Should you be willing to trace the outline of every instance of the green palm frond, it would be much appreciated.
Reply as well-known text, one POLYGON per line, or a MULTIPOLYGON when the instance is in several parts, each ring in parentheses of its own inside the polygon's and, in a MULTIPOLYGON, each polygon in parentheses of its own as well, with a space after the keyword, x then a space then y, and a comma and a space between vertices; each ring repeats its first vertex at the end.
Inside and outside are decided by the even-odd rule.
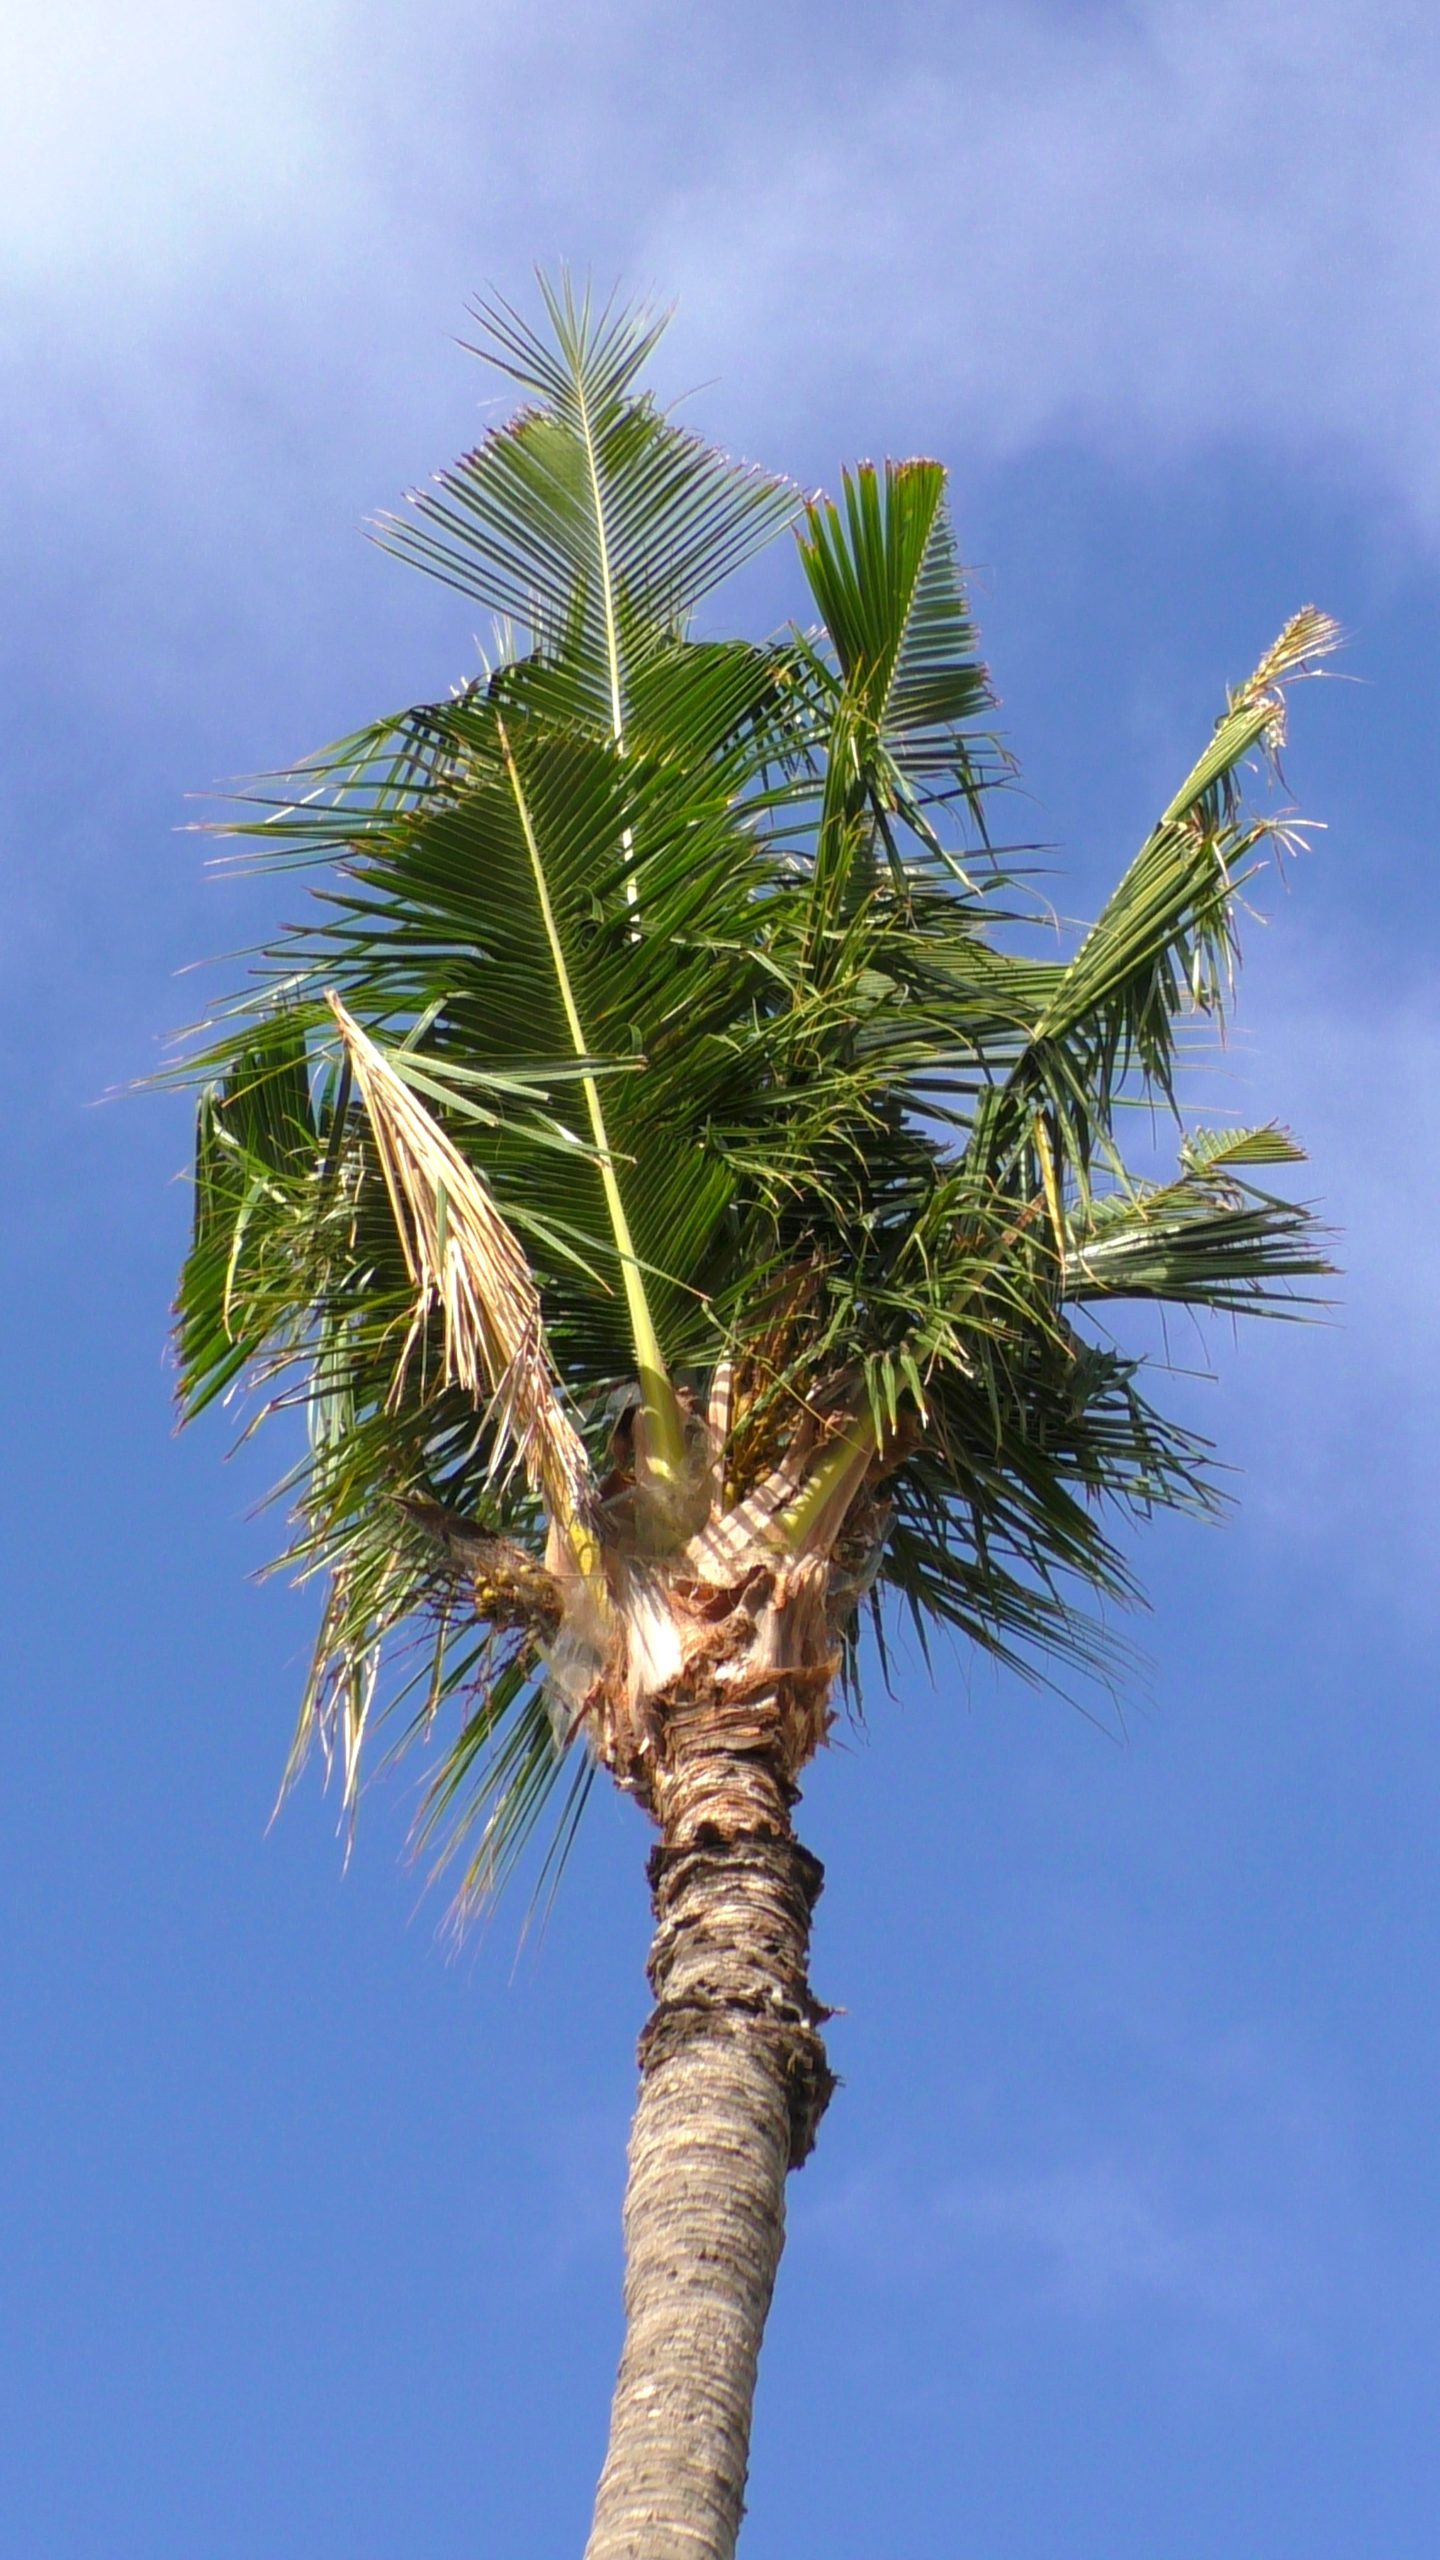
POLYGON ((813 668, 824 711, 823 794, 815 844, 812 966, 819 964, 822 941, 871 884, 877 852, 884 856, 897 889, 905 880, 896 822, 943 864, 948 860, 930 813, 937 803, 959 798, 983 834, 982 793, 994 778, 991 746, 974 725, 993 703, 965 596, 945 499, 945 473, 939 464, 920 460, 844 474, 841 506, 820 498, 808 506, 797 546, 836 664, 832 675, 818 652, 813 668))
POLYGON ((1276 758, 1288 681, 1315 670, 1337 637, 1323 615, 1301 614, 1222 713, 1213 738, 1070 958, 1036 945, 1034 905, 985 836, 987 797, 1005 774, 937 462, 862 465, 802 515, 799 560, 823 625, 763 643, 691 637, 686 618, 719 577, 797 516, 796 492, 685 435, 639 387, 661 323, 561 286, 544 292, 546 331, 491 305, 484 348, 526 403, 385 533, 390 545, 512 619, 497 661, 447 699, 388 717, 258 788, 226 830, 243 858, 312 872, 316 894, 196 1036, 183 1069, 199 1083, 194 1232, 176 1311, 183 1410, 242 1393, 306 1426, 284 1489, 296 1508, 288 1563, 328 1592, 291 1770, 318 1741, 353 1798, 381 1730, 436 1754, 419 1836, 472 1900, 510 1869, 558 1786, 567 1838, 589 1781, 549 1622, 483 1599, 478 1558, 523 1552, 542 1581, 566 1540, 583 1589, 609 1535, 663 1557, 692 1536, 717 1487, 741 1505, 771 1486, 770 1537, 834 1557, 838 1588, 950 1628, 1019 1671, 1119 1679, 1125 1662, 1106 1615, 1136 1598, 1125 1521, 1218 1506, 1208 1446, 1159 1410, 1145 1364, 1099 1332, 1131 1300, 1234 1314, 1295 1312, 1330 1267, 1310 1211, 1279 1191, 1302 1152, 1276 1128, 1183 1134, 1175 1179, 1152 1181, 1127 1163, 1125 1105, 1153 1097, 1180 1113, 1189 1033, 1223 1019, 1236 963, 1235 899, 1263 851, 1295 842, 1299 821, 1244 799, 1247 765, 1276 758), (724 1445, 707 1437, 720 1379, 724 1445))
POLYGON ((989 744, 974 727, 994 706, 965 593, 946 501, 947 476, 942 464, 924 459, 859 467, 842 475, 842 505, 821 498, 809 503, 799 541, 800 556, 836 658, 852 719, 866 734, 852 750, 858 768, 878 752, 875 780, 919 782, 942 775, 974 800, 983 779, 977 752, 989 744))
POLYGON ((1066 1299, 1077 1304, 1107 1299, 1156 1299, 1210 1312, 1294 1315, 1316 1300, 1294 1284, 1323 1278, 1333 1271, 1308 1210, 1257 1187, 1239 1169, 1302 1163, 1305 1155, 1287 1133, 1268 1126, 1234 1133, 1196 1132, 1182 1146, 1182 1171, 1174 1182, 1093 1199, 1072 1225, 1064 1285, 1066 1299))
POLYGON ((1301 825, 1291 814, 1248 816, 1241 796, 1241 768, 1258 749, 1273 765, 1284 736, 1286 682, 1314 673, 1340 637, 1329 618, 1308 607, 1294 618, 1217 723, 1215 737, 1171 802, 1068 965, 1058 974, 1014 1069, 994 1097, 975 1142, 995 1168, 1033 1145, 1038 1117, 1058 1174, 1069 1170, 1085 1187, 1096 1151, 1110 1150, 1115 1102, 1133 1078, 1141 1091, 1174 1102, 1178 1030, 1188 1019, 1221 1025, 1238 959, 1234 917, 1237 895, 1269 844, 1285 848, 1301 840, 1301 825))
POLYGON ((387 547, 545 639, 549 653, 590 675, 592 709, 618 737, 624 730, 634 634, 677 631, 697 602, 792 518, 801 500, 789 484, 720 455, 669 421, 634 385, 666 322, 612 302, 599 309, 564 278, 557 289, 540 280, 550 337, 545 338, 504 302, 478 305, 482 354, 535 400, 438 480, 438 493, 413 496, 414 522, 385 518, 380 534, 387 547))

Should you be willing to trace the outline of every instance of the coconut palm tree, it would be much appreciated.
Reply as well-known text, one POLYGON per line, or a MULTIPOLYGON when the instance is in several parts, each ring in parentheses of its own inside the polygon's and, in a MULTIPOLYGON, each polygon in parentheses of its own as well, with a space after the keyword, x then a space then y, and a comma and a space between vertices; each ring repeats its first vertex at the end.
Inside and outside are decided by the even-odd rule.
POLYGON ((1326 1264, 1308 1213, 1272 1187, 1301 1151, 1278 1127, 1187 1132, 1178 1109, 1181 1058, 1223 1022, 1240 884, 1295 822, 1241 805, 1241 773, 1280 744, 1286 680, 1314 668, 1335 632, 1307 609, 1238 692, 1094 924, 1065 957, 986 824, 1005 776, 936 461, 858 466, 834 503, 724 457, 685 432, 637 386, 659 324, 546 287, 544 328, 488 306, 482 349, 525 399, 381 538, 501 618, 494 663, 447 698, 378 722, 260 795, 236 823, 253 851, 319 873, 307 909, 212 1017, 186 1071, 200 1076, 194 1234, 177 1307, 184 1412, 246 1385, 305 1420, 290 1558, 327 1593, 290 1770, 318 1740, 353 1806, 372 1734, 436 1744, 419 1831, 440 1862, 459 1851, 462 1905, 494 1892, 548 1805, 553 1869, 600 1771, 650 1818, 655 1931, 625 2212, 627 2329, 590 2560, 722 2560, 739 2532, 757 2355, 781 2247, 786 2173, 806 2160, 832 2088, 807 1956, 820 1870, 792 1829, 799 1779, 857 1674, 859 1624, 901 1608, 1027 1673, 1114 1670, 1105 1606, 1131 1596, 1124 1517, 1216 1507, 1206 1447, 1152 1401, 1152 1370, 1114 1335, 1120 1302, 1279 1314, 1326 1264), (693 610, 730 569, 791 528, 817 619, 767 642, 694 636, 693 610), (1152 1162, 1157 1104, 1178 1132, 1173 1174, 1136 1171, 1130 1129, 1152 1162))

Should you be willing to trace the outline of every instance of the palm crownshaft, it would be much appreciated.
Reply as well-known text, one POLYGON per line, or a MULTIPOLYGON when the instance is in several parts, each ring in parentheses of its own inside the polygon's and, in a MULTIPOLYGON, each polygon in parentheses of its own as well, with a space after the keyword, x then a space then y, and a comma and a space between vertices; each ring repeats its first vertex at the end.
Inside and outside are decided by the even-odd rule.
POLYGON ((307 1417, 292 1557, 329 1586, 296 1748, 340 1749, 351 1800, 376 1721, 399 1714, 421 1735, 458 1704, 421 1824, 441 1859, 466 1840, 465 1898, 493 1889, 568 1769, 559 1853, 600 1766, 656 1821, 654 1988, 627 2210, 630 2325, 592 2554, 730 2553, 739 2521, 755 2355, 780 2245, 785 2170, 807 2152, 831 2086, 806 1964, 817 1871, 790 1829, 798 1773, 825 1736, 864 1600, 880 1620, 888 1595, 1010 1662, 1107 1665, 1109 1642, 1082 1604, 1132 1590, 1110 1516, 1214 1507, 1203 1445, 1150 1402, 1144 1371, 1086 1316, 1105 1301, 1277 1313, 1325 1264, 1307 1214, 1267 1185, 1300 1151, 1275 1128, 1184 1136, 1176 1176, 1158 1184, 1127 1168, 1122 1134, 1137 1099, 1177 1106, 1184 1031, 1220 1021, 1233 972, 1235 892, 1286 821, 1242 807, 1241 769, 1282 735, 1285 685, 1334 643, 1324 617, 1302 613, 1226 710, 1206 750, 1069 961, 1018 950, 1026 902, 985 839, 985 805, 1003 774, 936 463, 860 468, 833 507, 707 451, 635 388, 657 330, 559 291, 542 338, 504 308, 487 313, 487 349, 529 399, 385 538, 522 629, 485 679, 346 740, 240 823, 274 858, 329 866, 319 902, 202 1038, 195 1236, 178 1304, 183 1402, 194 1412, 247 1376, 307 1417), (822 624, 762 645, 690 637, 692 609, 730 567, 791 523, 822 624))

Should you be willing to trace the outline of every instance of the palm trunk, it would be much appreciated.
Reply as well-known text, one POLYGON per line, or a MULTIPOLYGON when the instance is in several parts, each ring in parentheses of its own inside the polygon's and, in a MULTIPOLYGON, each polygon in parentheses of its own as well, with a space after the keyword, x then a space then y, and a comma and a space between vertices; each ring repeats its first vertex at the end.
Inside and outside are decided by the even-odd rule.
POLYGON ((671 1692, 654 1806, 663 1834, 649 1866, 656 1923, 649 1970, 657 2003, 644 2034, 625 2208, 626 2337, 587 2560, 733 2560, 743 2507, 757 2358, 783 2241, 785 2174, 807 2156, 832 2086, 808 1979, 809 1921, 822 1879, 819 1864, 794 1840, 788 1812, 794 1791, 774 1753, 728 1749, 715 1732, 714 1689, 701 1681, 692 1696, 671 1692))

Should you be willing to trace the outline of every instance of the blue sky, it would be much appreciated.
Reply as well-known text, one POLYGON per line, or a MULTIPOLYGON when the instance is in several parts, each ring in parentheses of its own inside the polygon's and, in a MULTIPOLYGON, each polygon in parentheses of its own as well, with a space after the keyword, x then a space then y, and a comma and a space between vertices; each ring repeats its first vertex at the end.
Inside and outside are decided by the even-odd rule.
MULTIPOLYGON (((707 431, 814 484, 860 453, 942 454, 1034 833, 1067 848, 1063 903, 1083 912, 1132 849, 1219 706, 1290 611, 1313 596, 1347 626, 1346 675, 1297 702, 1289 777, 1327 831, 1249 931, 1239 1034, 1207 1101, 1295 1125, 1345 1244, 1344 1306, 1331 1326, 1212 1342, 1219 1383, 1183 1390, 1237 1468, 1234 1524, 1149 1537, 1149 1672, 1110 1735, 943 1654, 813 1773, 803 1824, 829 1871, 815 1958, 844 2087, 802 2177, 762 2381, 747 2560, 962 2550, 968 2559, 1429 2560, 1435 2548, 1433 2377, 1439 2337, 1434 1519, 1440 1418, 1435 708, 1440 640, 1440 23, 1393 0, 891 7, 436 4, 21 0, 0 42, 0 291, 5 323, 0 839, 4 856, 7 1780, 0 1798, 0 2548, 22 2560, 441 2560, 580 2549, 618 2339, 618 2209, 646 1926, 638 1818, 598 1806, 543 1942, 514 1955, 519 1906, 454 1958, 404 1851, 411 1780, 372 1794, 348 1871, 317 1784, 266 1831, 310 1623, 307 1599, 246 1579, 267 1553, 264 1454, 170 1434, 164 1315, 186 1223, 184 1114, 166 1101, 99 1104, 194 1006, 177 969, 263 930, 294 890, 206 880, 184 798, 440 688, 474 663, 467 609, 364 544, 359 521, 472 440, 492 388, 455 346, 469 293, 560 257, 681 304, 657 377, 707 431)), ((799 603, 779 556, 734 602, 762 627, 799 603)))

